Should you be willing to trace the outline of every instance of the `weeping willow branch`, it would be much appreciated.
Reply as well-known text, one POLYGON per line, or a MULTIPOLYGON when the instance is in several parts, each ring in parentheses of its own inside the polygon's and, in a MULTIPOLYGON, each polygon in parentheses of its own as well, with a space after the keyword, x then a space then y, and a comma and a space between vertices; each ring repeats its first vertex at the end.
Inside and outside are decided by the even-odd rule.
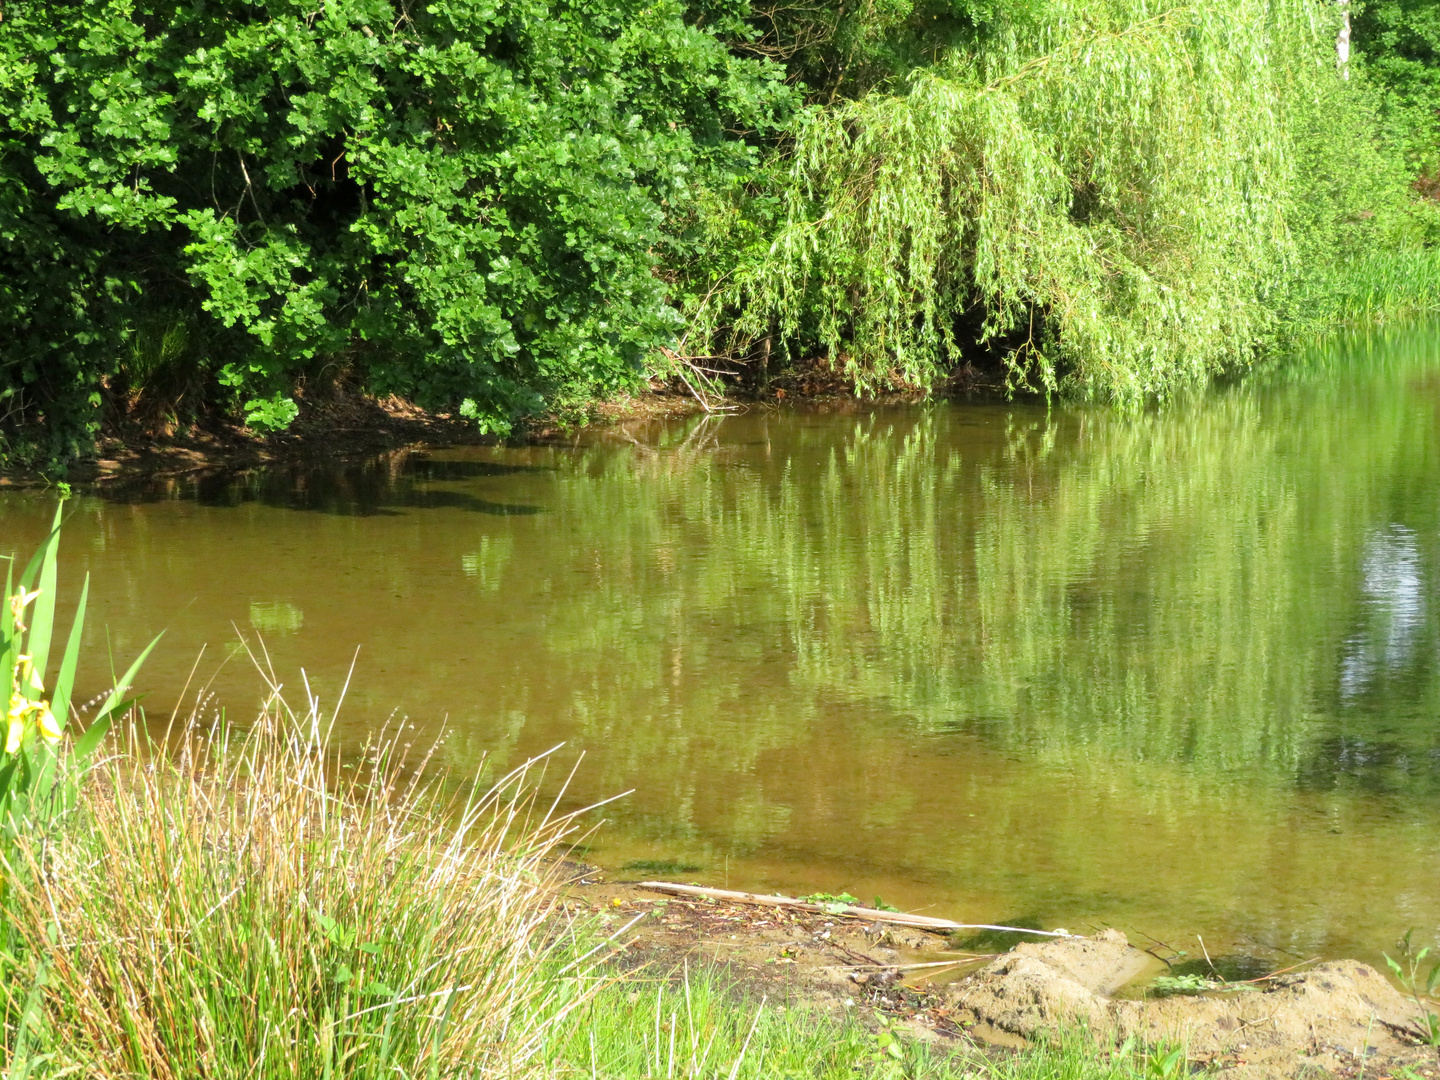
POLYGON ((880 94, 812 114, 797 136, 785 188, 786 223, 770 245, 700 306, 700 327, 730 326, 736 342, 758 341, 776 325, 787 338, 810 337, 862 391, 897 385, 930 386, 976 344, 999 350, 1012 382, 1130 405, 1202 380, 1224 366, 1245 361, 1276 320, 1267 298, 1295 260, 1289 217, 1299 192, 1288 120, 1299 100, 1329 93, 1324 81, 1337 84, 1318 7, 1309 0, 1242 0, 1223 6, 1069 0, 1042 29, 1017 27, 982 53, 961 54, 912 76, 905 94, 880 94))

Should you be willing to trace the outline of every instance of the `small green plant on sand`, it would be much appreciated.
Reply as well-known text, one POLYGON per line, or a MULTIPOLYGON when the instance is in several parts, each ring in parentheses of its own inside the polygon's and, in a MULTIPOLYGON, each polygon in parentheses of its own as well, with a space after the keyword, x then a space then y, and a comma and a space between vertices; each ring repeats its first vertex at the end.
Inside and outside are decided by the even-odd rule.
POLYGON ((1154 1049, 1147 1058, 1146 1075, 1153 1080, 1172 1080, 1186 1074, 1188 1062, 1184 1047, 1168 1047, 1162 1044, 1154 1049))
MULTIPOLYGON (((859 898, 847 892, 833 893, 821 891, 802 895, 796 898, 802 902, 819 905, 829 913, 834 914, 842 913, 846 908, 865 906, 859 898)), ((874 910, 892 912, 897 912, 901 909, 884 902, 881 896, 877 895, 869 906, 874 910)))
POLYGON ((802 895, 797 898, 802 902, 818 905, 828 914, 842 914, 846 908, 861 905, 859 898, 846 892, 834 893, 820 891, 802 895))
POLYGON ((1411 996, 1418 1010, 1417 1023, 1420 1037, 1428 1045, 1440 1048, 1440 1016, 1430 1009, 1440 985, 1440 955, 1430 962, 1429 971, 1425 971, 1424 966, 1433 951, 1429 946, 1416 950, 1412 942, 1413 928, 1397 944, 1398 960, 1384 953, 1386 963, 1411 996))
POLYGON ((901 1077, 908 1078, 914 1075, 912 1068, 908 1065, 904 1047, 891 1017, 877 1010, 875 1014, 877 1029, 870 1037, 873 1042, 870 1064, 874 1067, 875 1075, 879 1077, 901 1077))

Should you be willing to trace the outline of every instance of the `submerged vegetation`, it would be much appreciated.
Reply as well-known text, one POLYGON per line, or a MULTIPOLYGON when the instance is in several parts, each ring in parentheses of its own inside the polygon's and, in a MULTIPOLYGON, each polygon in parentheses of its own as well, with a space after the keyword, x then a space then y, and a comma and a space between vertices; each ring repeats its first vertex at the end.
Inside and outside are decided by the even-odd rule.
POLYGON ((1222 11, 1187 0, 1032 0, 1011 4, 932 0, 788 8, 736 0, 683 4, 512 2, 502 5, 345 0, 313 11, 289 2, 59 5, 10 3, 0 28, 0 430, 6 461, 56 467, 88 451, 102 422, 154 427, 221 412, 268 431, 287 427, 306 398, 340 382, 462 415, 488 431, 657 376, 757 390, 788 364, 822 364, 860 391, 941 386, 957 369, 1003 371, 1009 384, 1135 404, 1247 361, 1260 346, 1353 320, 1434 308, 1440 205, 1431 195, 1440 152, 1433 92, 1437 33, 1423 3, 1383 0, 1356 6, 1352 57, 1337 63, 1344 8, 1321 0, 1245 0, 1222 11))

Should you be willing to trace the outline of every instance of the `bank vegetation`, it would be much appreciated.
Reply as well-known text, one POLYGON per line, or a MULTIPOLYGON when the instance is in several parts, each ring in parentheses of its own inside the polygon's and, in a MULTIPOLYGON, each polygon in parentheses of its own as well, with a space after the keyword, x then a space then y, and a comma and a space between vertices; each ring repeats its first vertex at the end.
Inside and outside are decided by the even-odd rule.
POLYGON ((1062 392, 1133 407, 1346 321, 1392 319, 1437 307, 1440 133, 1434 95, 1440 32, 1415 0, 1244 0, 1221 9, 1187 0, 886 0, 793 7, 747 0, 641 2, 343 0, 312 9, 289 1, 55 4, 16 0, 0 20, 0 432, 6 464, 64 466, 92 452, 98 430, 168 431, 209 415, 276 432, 335 386, 404 398, 492 433, 662 379, 701 397, 768 392, 772 379, 799 365, 855 392, 939 390, 977 372, 1016 391, 1062 392))

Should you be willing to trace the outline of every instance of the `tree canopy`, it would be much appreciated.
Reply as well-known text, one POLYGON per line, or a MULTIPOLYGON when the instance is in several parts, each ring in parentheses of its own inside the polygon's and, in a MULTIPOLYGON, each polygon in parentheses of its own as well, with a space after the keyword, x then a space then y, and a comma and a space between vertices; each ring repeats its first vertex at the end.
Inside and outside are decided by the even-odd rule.
POLYGON ((960 362, 1003 364, 1013 384, 1136 403, 1205 377, 1291 329, 1414 302, 1389 258, 1432 249, 1436 207, 1411 186, 1436 165, 1436 12, 1420 0, 1387 0, 1356 8, 1353 78, 1336 71, 1334 41, 1341 9, 1325 0, 1244 0, 1221 12, 1184 0, 871 0, 788 7, 777 2, 592 0, 175 0, 11 1, 0 27, 0 455, 57 466, 88 451, 102 418, 149 393, 173 412, 225 411, 272 431, 294 418, 296 388, 336 378, 462 415, 495 433, 547 408, 604 394, 699 357, 727 356, 737 371, 762 341, 788 359, 820 359, 860 389, 938 386, 960 362))

